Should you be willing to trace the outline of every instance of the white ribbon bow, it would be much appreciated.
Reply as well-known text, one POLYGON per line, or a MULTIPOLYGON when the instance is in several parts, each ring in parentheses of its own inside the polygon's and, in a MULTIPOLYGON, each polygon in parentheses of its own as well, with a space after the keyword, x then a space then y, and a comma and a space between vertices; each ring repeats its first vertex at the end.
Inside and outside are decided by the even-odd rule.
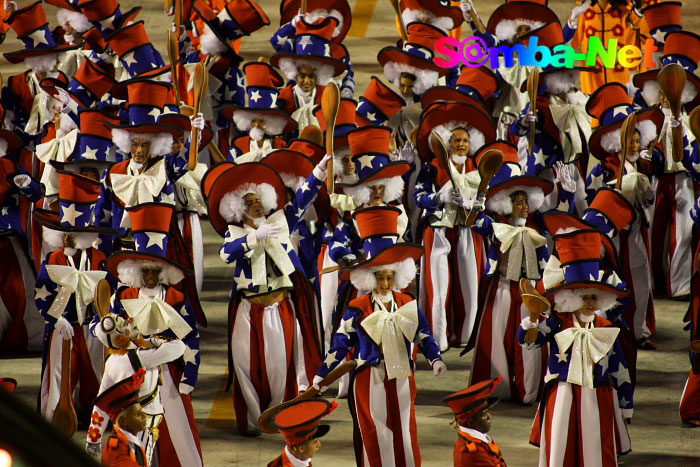
MULTIPOLYGON (((251 265, 252 281, 253 285, 266 288, 268 287, 268 278, 266 261, 268 256, 280 270, 283 276, 287 276, 293 273, 295 269, 294 265, 290 259, 286 249, 282 245, 279 239, 289 238, 289 230, 285 215, 283 210, 278 210, 265 219, 265 224, 276 224, 280 227, 281 232, 276 238, 272 238, 259 241, 255 248, 248 251, 245 256, 250 259, 251 265)), ((234 240, 248 235, 251 231, 240 227, 231 225, 229 229, 231 236, 234 240)))
POLYGON ((336 209, 343 212, 350 212, 354 210, 359 207, 358 205, 352 197, 348 195, 337 193, 329 193, 330 202, 331 206, 336 209))
POLYGON ((586 141, 590 138, 591 132, 591 117, 585 110, 585 105, 573 104, 567 102, 555 96, 551 96, 550 101, 550 110, 555 124, 559 130, 560 140, 562 145, 564 156, 564 162, 569 162, 578 154, 583 152, 583 145, 579 128, 584 136, 586 141))
POLYGON ((599 362, 611 349, 619 332, 619 328, 581 328, 575 318, 574 321, 575 327, 568 328, 556 334, 555 338, 560 351, 565 352, 571 347, 571 356, 567 378, 567 382, 578 385, 593 388, 593 374, 594 364, 599 362))
POLYGON ((207 208, 202 195, 200 186, 203 176, 207 170, 207 165, 198 162, 194 170, 189 170, 175 182, 176 188, 180 193, 183 193, 186 200, 184 207, 195 211, 201 215, 207 215, 207 208))
MULTIPOLYGON (((311 125, 318 126, 319 122, 313 112, 313 110, 316 106, 316 105, 313 99, 310 103, 303 105, 299 107, 293 112, 291 116, 294 120, 298 122, 298 128, 300 133, 306 127, 311 125)), ((314 90, 314 96, 315 94, 315 88, 314 90)))
POLYGON ((56 265, 46 265, 47 272, 52 281, 60 286, 58 293, 51 306, 48 312, 49 315, 57 319, 61 317, 72 295, 75 294, 76 307, 78 318, 78 323, 82 325, 84 321, 86 308, 94 299, 94 293, 97 287, 97 283, 106 277, 107 272, 90 270, 85 271, 79 270, 72 266, 56 265))
POLYGON ((46 187, 45 196, 57 195, 59 189, 58 174, 56 170, 50 163, 52 161, 64 162, 68 161, 74 150, 79 132, 76 128, 63 136, 55 138, 48 142, 40 144, 36 146, 36 155, 45 165, 40 182, 46 187))
POLYGON ((508 258, 507 278, 511 280, 519 280, 521 276, 523 254, 525 259, 528 278, 534 278, 539 277, 538 262, 535 249, 546 244, 546 239, 535 230, 529 227, 523 226, 513 226, 509 224, 501 223, 493 223, 494 236, 500 241, 500 250, 502 254, 510 251, 508 258))
POLYGON ((392 313, 387 311, 383 304, 379 303, 380 310, 372 313, 361 322, 362 327, 377 345, 381 345, 388 377, 390 379, 402 377, 409 377, 411 373, 409 358, 404 340, 404 337, 412 342, 415 336, 419 324, 416 301, 413 300, 392 313))
POLYGON ((25 126, 24 131, 30 135, 36 135, 44 128, 47 123, 53 119, 52 97, 41 88, 35 75, 31 72, 31 78, 28 83, 34 95, 32 106, 29 117, 25 126))
POLYGON ((565 277, 560 261, 556 256, 552 255, 549 259, 543 272, 542 279, 543 284, 545 289, 548 290, 565 281, 565 277))
POLYGON ((143 172, 137 175, 125 174, 111 174, 110 178, 114 192, 121 201, 128 207, 149 202, 153 202, 160 194, 167 180, 165 163, 165 159, 161 159, 152 166, 143 172))
POLYGON ((248 152, 240 156, 235 158, 234 162, 237 164, 241 164, 249 162, 258 162, 262 160, 267 154, 274 150, 270 138, 264 138, 263 141, 262 147, 259 147, 257 142, 250 140, 249 148, 248 152))
POLYGON ((127 313, 132 320, 134 325, 145 335, 149 335, 158 334, 169 329, 172 330, 179 339, 184 338, 192 329, 180 314, 170 305, 162 299, 155 297, 148 298, 128 299, 122 299, 121 303, 127 313))
MULTIPOLYGON (((457 191, 464 197, 468 199, 474 198, 477 194, 478 186, 480 182, 480 175, 476 170, 465 173, 467 174, 458 173, 453 164, 450 160, 450 169, 452 173, 452 177, 455 182, 457 191)), ((437 226, 454 227, 457 217, 459 207, 453 204, 448 203, 443 206, 440 222, 435 224, 437 226)), ((441 187, 440 192, 444 192, 448 190, 453 190, 453 183, 449 180, 441 187)))

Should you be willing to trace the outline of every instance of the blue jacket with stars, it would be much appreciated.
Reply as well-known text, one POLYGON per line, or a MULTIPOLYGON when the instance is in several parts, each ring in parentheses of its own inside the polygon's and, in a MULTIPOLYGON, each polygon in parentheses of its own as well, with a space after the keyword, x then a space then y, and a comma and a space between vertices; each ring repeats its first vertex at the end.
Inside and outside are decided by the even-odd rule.
MULTIPOLYGON (((560 352, 555 337, 557 333, 574 326, 573 321, 574 317, 572 313, 555 313, 539 323, 537 339, 531 344, 525 344, 526 331, 518 326, 518 342, 528 349, 535 349, 549 343, 549 356, 548 371, 545 377, 546 382, 552 380, 567 381, 572 349, 571 347, 565 352, 560 352)), ((633 409, 633 389, 624 355, 618 339, 617 338, 612 348, 594 367, 594 376, 593 380, 594 388, 610 384, 616 389, 620 407, 624 411, 633 409)), ((596 316, 594 322, 594 327, 612 327, 612 323, 606 319, 596 316)), ((631 415, 624 414, 628 419, 631 415)))
POLYGON ((20 210, 20 196, 25 196, 30 202, 38 202, 44 194, 42 187, 35 179, 31 178, 30 182, 26 187, 22 188, 18 187, 14 182, 15 175, 30 175, 23 167, 18 165, 14 157, 10 156, 0 157, 0 232, 15 231, 19 236, 24 236, 25 232, 22 226, 20 210))
MULTIPOLYGON (((357 363, 356 372, 365 367, 379 365, 383 358, 381 350, 361 326, 361 321, 375 311, 371 292, 350 301, 338 328, 335 332, 331 346, 323 363, 317 371, 317 375, 323 378, 342 362, 350 350, 354 350, 353 357, 357 363)), ((410 360, 413 349, 413 345, 417 345, 428 361, 432 364, 437 360, 442 360, 438 346, 430 332, 430 326, 424 314, 418 308, 418 328, 412 342, 403 337, 410 360)), ((398 308, 414 300, 412 296, 394 291, 393 295, 398 308)))
POLYGON ((318 260, 322 247, 324 232, 324 225, 315 216, 309 218, 308 212, 298 221, 292 235, 297 245, 296 250, 306 276, 318 294, 319 281, 318 260))
MULTIPOLYGON (((220 255, 223 261, 230 264, 235 263, 234 279, 232 289, 232 297, 245 290, 250 294, 265 293, 272 292, 273 290, 263 291, 257 286, 252 284, 252 271, 250 258, 246 254, 256 246, 250 243, 251 234, 235 239, 231 235, 230 229, 225 235, 224 242, 220 250, 220 255)), ((323 182, 311 174, 297 191, 293 200, 282 209, 290 232, 294 231, 299 221, 303 216, 307 207, 312 201, 321 187, 323 182)), ((280 244, 286 251, 296 270, 303 273, 304 269, 297 254, 294 250, 289 240, 281 239, 280 244)), ((281 272, 274 263, 269 262, 267 268, 271 267, 277 276, 281 276, 281 272)), ((255 231, 251 229, 251 233, 255 231)))

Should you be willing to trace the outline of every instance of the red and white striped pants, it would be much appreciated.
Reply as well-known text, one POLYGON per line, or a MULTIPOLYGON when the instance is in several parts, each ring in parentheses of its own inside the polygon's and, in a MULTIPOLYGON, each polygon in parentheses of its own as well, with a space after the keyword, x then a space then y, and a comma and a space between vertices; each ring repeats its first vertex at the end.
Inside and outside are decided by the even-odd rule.
POLYGON ((405 466, 409 467, 422 465, 418 442, 415 409, 416 386, 414 375, 406 378, 387 379, 385 366, 382 361, 379 366, 366 367, 353 374, 349 399, 353 416, 355 453, 358 466, 379 467, 405 466))

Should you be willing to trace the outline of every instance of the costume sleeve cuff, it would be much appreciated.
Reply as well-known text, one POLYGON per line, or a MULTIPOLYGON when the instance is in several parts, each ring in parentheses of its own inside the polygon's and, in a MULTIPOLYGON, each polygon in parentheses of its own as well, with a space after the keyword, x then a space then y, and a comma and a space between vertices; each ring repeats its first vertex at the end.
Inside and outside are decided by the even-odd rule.
POLYGON ((255 232, 252 232, 246 236, 246 243, 249 250, 254 248, 258 245, 258 241, 256 237, 255 232))
POLYGON ((633 415, 633 409, 631 408, 627 409, 621 409, 622 414, 625 419, 631 419, 633 415))
POLYGON ((538 324, 531 321, 529 317, 525 317, 521 322, 521 328, 526 331, 530 329, 538 328, 538 324))

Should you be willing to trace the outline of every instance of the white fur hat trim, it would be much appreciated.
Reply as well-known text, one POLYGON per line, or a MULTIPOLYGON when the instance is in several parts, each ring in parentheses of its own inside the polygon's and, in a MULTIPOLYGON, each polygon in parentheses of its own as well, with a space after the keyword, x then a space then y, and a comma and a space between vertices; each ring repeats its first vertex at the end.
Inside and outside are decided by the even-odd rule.
POLYGON ((393 289, 398 291, 403 289, 409 285, 415 277, 417 269, 415 262, 412 258, 407 258, 399 262, 383 266, 379 266, 366 268, 361 268, 354 270, 350 273, 350 281, 359 291, 373 291, 377 286, 375 272, 385 270, 391 270, 395 272, 393 289))
POLYGON ((246 209, 243 198, 246 194, 253 193, 257 194, 261 199, 264 210, 268 213, 277 207, 277 194, 273 186, 267 183, 258 184, 246 183, 234 191, 228 193, 222 197, 219 207, 219 214, 229 223, 238 223, 242 221, 246 209))

